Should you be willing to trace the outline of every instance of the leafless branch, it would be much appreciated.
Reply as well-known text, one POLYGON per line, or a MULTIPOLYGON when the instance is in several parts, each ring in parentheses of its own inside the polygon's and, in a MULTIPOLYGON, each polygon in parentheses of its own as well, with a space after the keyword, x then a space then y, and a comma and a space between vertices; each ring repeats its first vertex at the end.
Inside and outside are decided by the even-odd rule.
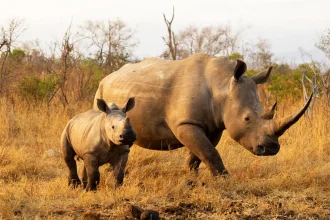
POLYGON ((170 21, 166 18, 165 14, 163 12, 163 17, 167 27, 168 33, 168 40, 167 40, 163 37, 162 37, 164 41, 168 47, 168 48, 170 52, 172 61, 177 59, 177 45, 178 45, 176 41, 174 32, 172 30, 172 23, 174 19, 174 13, 175 15, 174 7, 173 5, 173 10, 172 17, 170 21))

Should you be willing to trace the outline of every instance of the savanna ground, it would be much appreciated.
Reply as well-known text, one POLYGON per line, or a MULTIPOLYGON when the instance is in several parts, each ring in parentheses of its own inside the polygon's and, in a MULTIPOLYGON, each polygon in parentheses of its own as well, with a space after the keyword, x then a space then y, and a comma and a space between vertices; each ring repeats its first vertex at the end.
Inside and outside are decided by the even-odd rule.
MULTIPOLYGON (((70 189, 67 184, 67 168, 62 157, 44 153, 51 149, 59 151, 59 137, 69 118, 89 108, 91 103, 79 104, 66 108, 54 105, 47 110, 47 106, 31 105, 19 102, 12 103, 5 100, 0 100, 0 219, 83 219, 94 214, 95 219, 124 219, 129 217, 128 206, 132 204, 147 209, 157 210, 163 219, 330 219, 330 111, 321 100, 317 100, 312 122, 305 116, 280 138, 281 149, 277 156, 269 157, 256 157, 236 143, 225 133, 217 148, 221 155, 225 165, 232 176, 228 179, 211 177, 206 167, 202 165, 198 176, 184 169, 187 152, 184 148, 167 152, 152 151, 132 146, 123 187, 114 189, 111 173, 107 164, 100 169, 101 181, 97 192, 84 192, 83 188, 70 189)), ((285 100, 280 106, 275 117, 282 117, 295 111, 303 105, 285 100)), ((82 167, 82 161, 78 161, 79 172, 82 167)))

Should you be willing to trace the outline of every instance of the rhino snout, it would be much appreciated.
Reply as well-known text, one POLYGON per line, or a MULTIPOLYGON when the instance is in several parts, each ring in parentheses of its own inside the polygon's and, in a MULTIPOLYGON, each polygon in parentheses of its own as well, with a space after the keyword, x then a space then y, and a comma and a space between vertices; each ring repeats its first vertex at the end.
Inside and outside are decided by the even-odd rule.
POLYGON ((271 143, 273 144, 263 145, 259 145, 253 149, 253 153, 256 155, 261 156, 271 156, 275 155, 279 152, 280 148, 280 145, 277 143, 271 143))
POLYGON ((127 131, 119 136, 119 141, 123 144, 128 144, 132 143, 136 140, 136 136, 135 132, 131 130, 132 131, 127 131))
POLYGON ((260 145, 257 146, 257 147, 253 149, 253 153, 256 155, 261 156, 265 153, 266 150, 264 149, 266 148, 260 145))

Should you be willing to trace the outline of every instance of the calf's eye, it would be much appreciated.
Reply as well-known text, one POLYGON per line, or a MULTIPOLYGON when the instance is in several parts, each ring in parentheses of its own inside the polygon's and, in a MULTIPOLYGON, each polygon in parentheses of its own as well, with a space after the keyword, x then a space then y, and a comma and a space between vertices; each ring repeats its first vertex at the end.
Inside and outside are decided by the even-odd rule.
POLYGON ((243 118, 246 120, 244 121, 249 121, 251 119, 248 117, 243 118))

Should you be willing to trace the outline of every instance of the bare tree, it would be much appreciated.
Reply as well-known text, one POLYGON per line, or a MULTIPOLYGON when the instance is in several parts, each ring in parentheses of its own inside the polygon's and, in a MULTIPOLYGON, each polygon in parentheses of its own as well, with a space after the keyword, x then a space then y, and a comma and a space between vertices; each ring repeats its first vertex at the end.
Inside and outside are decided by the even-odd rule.
POLYGON ((40 49, 40 44, 38 40, 34 40, 36 41, 27 41, 22 43, 22 49, 25 53, 25 60, 34 71, 37 74, 41 74, 46 72, 47 68, 47 63, 43 53, 40 49))
POLYGON ((251 50, 249 57, 252 68, 258 70, 263 69, 271 65, 273 55, 270 50, 271 48, 270 43, 265 39, 263 39, 259 38, 258 42, 255 44, 251 50))
POLYGON ((109 20, 105 22, 97 21, 87 21, 83 27, 81 27, 84 34, 83 35, 87 40, 87 50, 95 54, 100 66, 107 68, 110 72, 114 71, 118 69, 123 65, 128 62, 132 55, 133 48, 137 46, 137 41, 133 40, 134 33, 124 22, 119 19, 113 21, 109 20))
POLYGON ((178 39, 178 43, 177 56, 180 58, 184 58, 193 54, 198 53, 205 53, 213 56, 218 55, 222 55, 229 56, 233 54, 233 53, 237 53, 240 47, 239 44, 239 37, 244 29, 242 29, 236 33, 233 33, 231 28, 229 24, 224 26, 219 25, 217 26, 207 26, 199 28, 193 25, 191 25, 179 32, 178 39))
POLYGON ((174 8, 173 6, 173 11, 171 20, 168 20, 166 17, 164 13, 163 14, 164 20, 166 24, 168 32, 168 37, 166 41, 165 37, 162 37, 168 48, 170 56, 172 60, 176 60, 177 58, 177 48, 178 44, 176 41, 175 35, 172 29, 172 25, 174 18, 174 8))
POLYGON ((318 42, 314 45, 324 52, 329 59, 330 59, 330 28, 326 30, 326 33, 325 33, 320 37, 318 42))
POLYGON ((202 53, 200 52, 206 53, 210 55, 218 55, 224 50, 225 46, 225 38, 224 29, 220 27, 214 27, 210 26, 204 27, 200 29, 194 26, 189 26, 179 34, 179 40, 181 48, 179 49, 182 50, 187 51, 189 55, 196 53, 202 53))
MULTIPOLYGON (((317 47, 324 52, 326 56, 330 59, 330 28, 328 28, 325 32, 319 39, 315 46, 317 47)), ((327 103, 330 108, 330 71, 329 69, 326 73, 320 76, 321 86, 322 93, 325 95, 327 102, 327 103)))
POLYGON ((50 56, 44 56, 48 64, 48 72, 49 72, 57 76, 58 80, 57 83, 57 87, 52 95, 51 94, 48 100, 47 105, 49 105, 59 90, 61 93, 61 102, 65 107, 69 102, 68 96, 68 92, 72 91, 72 88, 68 88, 68 81, 71 76, 74 69, 77 64, 77 61, 80 57, 80 52, 76 51, 78 42, 81 41, 81 37, 76 34, 72 34, 72 25, 70 24, 68 28, 63 37, 62 42, 58 43, 59 42, 54 42, 50 48, 51 53, 50 56))
POLYGON ((320 64, 315 61, 312 56, 312 55, 306 52, 302 49, 300 47, 300 51, 303 62, 307 64, 306 69, 303 74, 302 79, 303 92, 304 98, 306 103, 308 99, 308 96, 306 88, 304 79, 305 79, 309 82, 311 90, 312 91, 314 95, 314 99, 311 105, 310 106, 310 115, 311 117, 313 113, 313 109, 315 102, 315 98, 319 95, 324 95, 325 100, 328 106, 330 107, 330 102, 329 98, 330 94, 330 74, 329 72, 323 73, 321 71, 320 64), (306 73, 307 73, 309 69, 312 73, 312 78, 308 77, 306 73), (305 62, 305 57, 307 57, 309 61, 305 62))
POLYGON ((15 19, 10 20, 8 24, 8 27, 1 27, 0 40, 0 51, 2 54, 1 58, 0 79, 0 92, 2 95, 3 91, 5 82, 9 74, 8 70, 6 68, 6 62, 9 55, 13 46, 14 46, 20 36, 26 29, 24 25, 24 20, 19 19, 15 18, 15 19))
MULTIPOLYGON (((234 33, 231 28, 230 24, 228 24, 223 28, 224 32, 224 55, 229 56, 235 53, 239 53, 238 52, 240 48, 239 42, 241 34, 249 27, 242 28, 238 30, 238 31, 234 33)), ((243 50, 245 49, 243 48, 242 48, 243 50)), ((244 54, 244 52, 241 53, 244 54)))
POLYGON ((321 81, 321 86, 322 94, 324 94, 327 102, 328 107, 330 107, 330 70, 329 70, 320 77, 321 81))
MULTIPOLYGON (((313 115, 313 111, 315 103, 315 98, 318 92, 318 88, 316 82, 310 79, 306 74, 309 71, 306 69, 303 74, 301 79, 303 90, 303 95, 304 101, 306 104, 309 98, 309 94, 308 96, 307 91, 305 83, 305 79, 309 82, 311 89, 312 92, 313 90, 313 100, 310 106, 309 107, 309 115, 312 119, 313 115)), ((314 79, 316 78, 314 74, 314 79)))

